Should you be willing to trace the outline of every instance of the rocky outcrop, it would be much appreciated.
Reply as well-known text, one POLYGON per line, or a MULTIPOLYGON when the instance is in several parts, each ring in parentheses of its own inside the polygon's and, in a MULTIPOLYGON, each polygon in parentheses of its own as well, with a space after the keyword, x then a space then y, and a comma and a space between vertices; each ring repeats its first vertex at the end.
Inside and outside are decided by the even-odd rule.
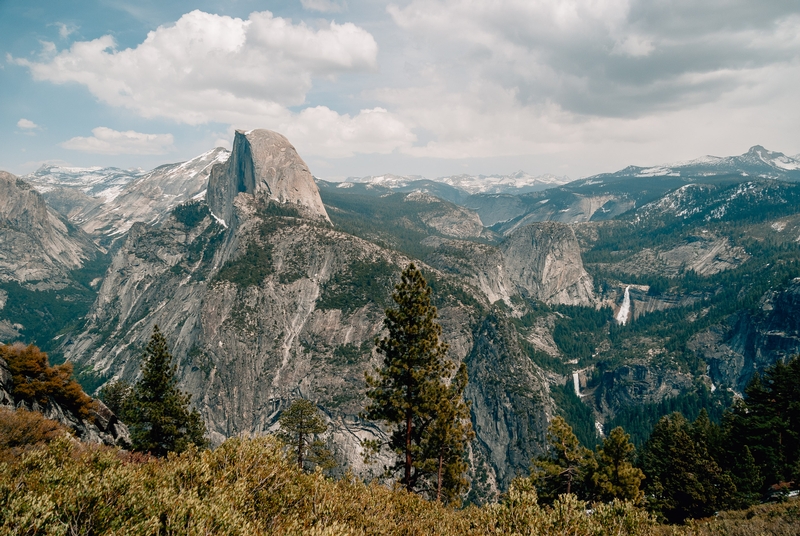
POLYGON ((733 246, 728 238, 702 234, 691 238, 685 243, 669 249, 661 250, 645 249, 628 259, 613 266, 616 270, 626 273, 638 275, 650 274, 669 277, 675 277, 687 272, 692 271, 701 276, 708 276, 737 267, 751 257, 741 246, 733 246))
POLYGON ((130 436, 127 428, 108 407, 99 400, 93 400, 93 406, 89 419, 83 419, 66 410, 50 398, 43 406, 36 401, 30 402, 23 400, 17 400, 13 395, 13 380, 6 361, 0 357, 0 406, 9 408, 40 412, 45 418, 58 422, 74 432, 81 441, 112 446, 126 446, 130 444, 130 436))
POLYGON ((409 193, 406 197, 406 201, 414 201, 428 204, 431 209, 419 212, 419 217, 425 225, 445 236, 463 239, 477 237, 487 234, 478 214, 471 210, 444 201, 427 193, 416 191, 409 193))
POLYGON ((304 216, 329 221, 315 182, 305 163, 285 137, 273 131, 258 129, 245 132, 236 130, 232 152, 227 162, 216 166, 212 169, 207 192, 208 205, 214 215, 230 225, 234 212, 232 203, 239 193, 247 193, 262 201, 275 201, 280 204, 289 203, 302 208, 304 216))
POLYGON ((645 403, 653 403, 682 394, 691 388, 694 380, 690 374, 680 372, 675 369, 655 366, 651 362, 643 361, 636 363, 630 363, 602 373, 599 379, 599 384, 591 386, 594 402, 601 413, 607 416, 613 416, 618 409, 645 403))
POLYGON ((584 270, 579 244, 570 226, 551 222, 541 222, 518 230, 504 240, 499 246, 437 237, 430 237, 422 241, 424 245, 436 249, 428 258, 431 264, 448 273, 456 274, 466 283, 482 292, 490 303, 500 300, 513 309, 516 307, 514 297, 556 304, 593 306, 596 301, 591 276, 584 270))
POLYGON ((0 171, 0 281, 12 281, 24 284, 34 284, 38 290, 63 288, 69 281, 69 272, 79 268, 88 260, 95 258, 98 252, 97 248, 86 235, 73 228, 61 217, 47 207, 41 195, 28 184, 11 174, 0 171))
POLYGON ((541 222, 519 229, 510 235, 500 246, 503 257, 503 264, 509 281, 524 293, 525 297, 546 302, 573 305, 593 305, 595 301, 592 279, 583 267, 579 245, 574 233, 570 226, 553 222, 541 222))

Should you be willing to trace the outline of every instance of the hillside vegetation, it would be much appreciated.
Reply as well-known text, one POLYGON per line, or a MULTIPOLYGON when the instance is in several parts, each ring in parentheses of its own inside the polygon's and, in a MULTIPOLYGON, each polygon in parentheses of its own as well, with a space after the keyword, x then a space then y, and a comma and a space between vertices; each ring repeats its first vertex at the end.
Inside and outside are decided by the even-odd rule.
POLYGON ((591 516, 586 513, 587 505, 571 496, 563 496, 550 507, 539 507, 534 489, 519 480, 501 503, 457 510, 400 490, 392 490, 376 483, 366 484, 350 477, 334 482, 318 472, 306 475, 285 454, 283 444, 271 436, 251 440, 231 439, 212 452, 192 450, 162 460, 116 450, 90 447, 63 437, 0 467, 0 532, 7 534, 305 534, 330 535, 348 534, 405 535, 417 534, 468 535, 498 534, 651 535, 656 525, 646 512, 620 502, 596 506, 591 516))
POLYGON ((95 534, 346 535, 410 535, 415 534, 472 535, 525 534, 589 536, 611 534, 617 535, 800 534, 797 518, 800 508, 797 501, 758 506, 742 512, 724 512, 710 520, 691 523, 682 527, 660 526, 644 511, 624 502, 590 505, 563 494, 552 506, 541 506, 528 480, 517 480, 501 502, 481 507, 453 508, 374 483, 366 484, 349 477, 335 482, 318 472, 309 474, 299 470, 281 442, 272 436, 249 440, 232 438, 214 451, 190 449, 182 454, 159 459, 104 447, 88 446, 63 436, 0 465, 0 531, 4 534, 95 534))

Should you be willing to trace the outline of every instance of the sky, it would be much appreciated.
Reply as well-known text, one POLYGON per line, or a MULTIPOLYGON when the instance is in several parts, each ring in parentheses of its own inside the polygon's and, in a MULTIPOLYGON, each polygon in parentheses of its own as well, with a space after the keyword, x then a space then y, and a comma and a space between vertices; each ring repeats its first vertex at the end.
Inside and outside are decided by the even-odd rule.
POLYGON ((507 174, 517 171, 579 178, 632 165, 653 165, 707 155, 725 156, 743 153, 756 144, 790 155, 800 154, 800 2, 783 0, 411 0, 391 2, 372 0, 220 1, 0 0, 0 169, 23 175, 47 164, 151 169, 161 164, 186 160, 218 146, 230 147, 235 129, 269 128, 287 136, 316 176, 332 180, 388 173, 434 177, 458 174, 507 174))

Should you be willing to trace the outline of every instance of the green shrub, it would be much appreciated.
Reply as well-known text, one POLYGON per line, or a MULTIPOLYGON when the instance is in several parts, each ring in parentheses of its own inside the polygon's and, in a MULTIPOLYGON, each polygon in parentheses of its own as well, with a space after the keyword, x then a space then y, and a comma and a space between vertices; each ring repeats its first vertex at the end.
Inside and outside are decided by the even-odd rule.
POLYGON ((518 479, 500 504, 457 510, 400 490, 393 490, 376 483, 367 484, 348 476, 336 482, 319 473, 305 474, 289 458, 285 446, 274 437, 268 436, 250 440, 238 438, 229 440, 213 451, 191 450, 161 459, 58 439, 7 464, 0 464, 0 534, 115 534, 326 535, 477 535, 526 534, 591 536, 604 534, 651 535, 655 527, 649 515, 627 503, 598 504, 591 515, 587 513, 588 505, 570 496, 560 497, 551 508, 539 505, 535 490, 518 479))

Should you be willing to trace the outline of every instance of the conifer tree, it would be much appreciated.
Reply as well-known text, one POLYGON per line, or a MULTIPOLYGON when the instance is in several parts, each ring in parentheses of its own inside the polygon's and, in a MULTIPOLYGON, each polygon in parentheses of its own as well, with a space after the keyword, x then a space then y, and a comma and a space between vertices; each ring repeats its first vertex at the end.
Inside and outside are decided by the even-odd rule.
POLYGON ((593 469, 595 462, 591 452, 581 445, 568 423, 561 416, 555 416, 548 427, 547 439, 551 449, 551 455, 540 457, 534 460, 531 474, 531 478, 542 502, 553 502, 560 494, 581 493, 584 480, 593 469))
POLYGON ((640 502, 643 497, 643 492, 640 488, 644 475, 640 469, 634 466, 632 462, 635 452, 635 447, 630 441, 630 435, 625 432, 622 427, 615 427, 604 441, 596 455, 597 467, 592 473, 591 478, 595 495, 600 501, 610 501, 614 499, 619 499, 640 502))
POLYGON ((435 474, 436 491, 435 496, 438 502, 444 498, 448 502, 455 501, 468 485, 465 475, 467 468, 465 456, 468 443, 474 436, 470 420, 469 406, 462 397, 468 381, 466 365, 462 363, 449 386, 442 385, 442 393, 436 408, 436 415, 425 434, 422 446, 426 472, 435 474))
POLYGON ((111 411, 121 420, 126 421, 124 413, 128 398, 130 395, 132 388, 128 383, 123 380, 107 382, 101 389, 99 394, 100 398, 111 411))
POLYGON ((366 380, 368 387, 367 396, 371 399, 362 414, 364 418, 382 421, 394 427, 388 444, 398 457, 392 470, 402 471, 401 482, 409 492, 414 491, 425 470, 425 456, 422 446, 427 429, 435 419, 442 394, 442 382, 452 372, 453 365, 445 359, 448 346, 440 340, 441 328, 436 322, 437 310, 431 303, 431 291, 420 271, 411 263, 404 271, 392 297, 398 307, 386 309, 384 324, 388 332, 387 336, 377 341, 377 351, 383 355, 383 365, 375 377, 367 373, 366 380))
POLYGON ((795 357, 786 364, 778 362, 764 371, 763 376, 756 373, 745 390, 745 399, 735 405, 726 420, 727 443, 741 453, 743 447, 747 446, 767 485, 775 484, 792 479, 800 462, 800 357, 795 357))
POLYGON ((134 386, 126 401, 124 415, 130 431, 133 449, 162 457, 171 452, 182 452, 192 444, 203 448, 207 443, 204 437, 205 427, 196 409, 189 411, 190 395, 178 390, 176 377, 177 369, 172 362, 172 356, 167 349, 167 343, 158 326, 154 326, 153 332, 143 357, 142 376, 134 386))
POLYGON ((688 518, 699 518, 706 517, 716 511, 731 506, 737 491, 729 474, 723 471, 709 453, 705 444, 695 440, 691 426, 680 413, 674 413, 669 416, 661 417, 643 449, 641 460, 646 479, 646 491, 652 508, 671 522, 681 522, 688 518))
POLYGON ((327 429, 327 425, 322 418, 317 407, 309 400, 300 398, 293 401, 289 407, 281 413, 279 420, 282 437, 295 448, 298 467, 303 468, 306 462, 321 466, 326 469, 335 466, 331 453, 326 449, 321 441, 315 439, 315 435, 324 433, 327 429))

